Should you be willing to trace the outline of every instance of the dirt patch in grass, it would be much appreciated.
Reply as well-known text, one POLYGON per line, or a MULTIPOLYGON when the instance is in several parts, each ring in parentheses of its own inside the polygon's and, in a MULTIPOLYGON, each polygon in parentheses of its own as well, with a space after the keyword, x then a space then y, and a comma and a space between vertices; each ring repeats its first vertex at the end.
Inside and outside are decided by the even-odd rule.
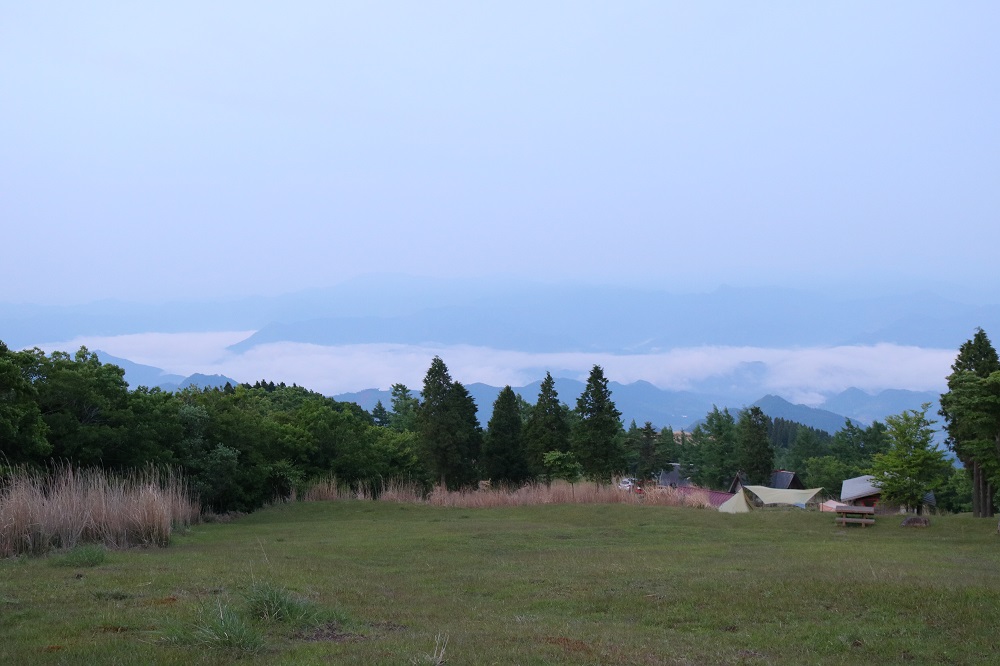
POLYGON ((553 645, 557 645, 569 653, 580 654, 593 654, 594 650, 590 645, 581 640, 564 637, 550 637, 545 637, 545 642, 553 645))
POLYGON ((305 630, 299 631, 293 634, 291 638, 308 642, 335 642, 340 643, 359 640, 363 640, 366 637, 355 633, 344 631, 338 623, 334 622, 330 622, 305 630))

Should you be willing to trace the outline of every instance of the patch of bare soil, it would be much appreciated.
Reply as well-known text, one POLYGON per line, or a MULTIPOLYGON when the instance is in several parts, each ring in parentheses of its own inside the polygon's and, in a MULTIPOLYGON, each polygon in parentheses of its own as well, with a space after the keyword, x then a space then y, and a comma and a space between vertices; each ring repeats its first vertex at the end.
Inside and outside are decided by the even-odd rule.
POLYGON ((339 643, 364 639, 363 635, 342 631, 338 623, 332 622, 326 623, 310 629, 297 632, 291 636, 295 639, 302 640, 309 642, 335 642, 339 643))

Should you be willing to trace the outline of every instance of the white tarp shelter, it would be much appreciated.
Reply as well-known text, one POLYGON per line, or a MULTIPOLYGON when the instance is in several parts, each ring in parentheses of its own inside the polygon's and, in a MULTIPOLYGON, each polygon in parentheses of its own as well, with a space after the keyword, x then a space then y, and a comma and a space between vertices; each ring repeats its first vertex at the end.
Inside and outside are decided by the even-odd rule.
POLYGON ((875 477, 871 475, 862 476, 844 480, 842 486, 841 498, 841 503, 850 503, 861 498, 881 494, 881 489, 874 484, 875 477))
POLYGON ((823 488, 817 488, 801 490, 783 489, 777 489, 764 486, 744 486, 741 492, 737 493, 719 507, 719 512, 734 513, 746 513, 752 510, 754 500, 758 499, 765 505, 790 505, 804 508, 807 503, 811 501, 823 488))

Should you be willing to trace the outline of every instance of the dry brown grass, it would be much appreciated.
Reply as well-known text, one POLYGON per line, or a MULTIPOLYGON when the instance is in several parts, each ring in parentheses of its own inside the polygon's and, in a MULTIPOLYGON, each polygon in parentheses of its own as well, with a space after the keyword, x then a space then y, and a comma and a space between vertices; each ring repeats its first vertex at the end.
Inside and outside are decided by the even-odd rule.
POLYGON ((199 517, 200 507, 192 498, 183 479, 174 472, 150 468, 115 477, 100 469, 80 469, 67 465, 57 465, 41 473, 15 467, 0 485, 0 557, 28 554, 37 555, 56 548, 71 548, 84 543, 98 543, 113 549, 150 545, 166 545, 174 528, 188 525, 199 517))
POLYGON ((394 481, 387 483, 378 493, 368 486, 352 489, 331 478, 317 482, 306 492, 305 501, 322 501, 356 499, 375 499, 386 502, 408 503, 447 507, 474 508, 508 507, 547 504, 626 504, 712 508, 707 491, 689 490, 681 492, 671 488, 649 488, 640 493, 619 489, 617 484, 598 484, 591 482, 571 484, 564 481, 556 481, 550 484, 529 484, 519 487, 485 486, 479 489, 448 490, 439 486, 425 494, 418 484, 394 481))

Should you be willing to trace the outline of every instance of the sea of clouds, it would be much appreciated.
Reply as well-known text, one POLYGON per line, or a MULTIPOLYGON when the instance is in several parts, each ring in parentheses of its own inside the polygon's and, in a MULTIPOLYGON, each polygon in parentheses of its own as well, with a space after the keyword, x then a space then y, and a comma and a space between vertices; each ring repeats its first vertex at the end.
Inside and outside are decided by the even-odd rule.
POLYGON ((827 347, 775 348, 724 346, 678 348, 652 354, 565 353, 530 353, 471 346, 424 346, 393 344, 367 344, 332 346, 286 342, 261 345, 239 354, 226 348, 248 337, 253 331, 183 333, 151 333, 115 336, 89 336, 38 345, 45 350, 73 351, 83 346, 179 375, 220 374, 250 383, 260 379, 299 385, 329 395, 374 388, 387 389, 397 381, 417 390, 434 355, 443 358, 453 378, 466 384, 480 382, 496 386, 522 386, 542 378, 547 370, 555 376, 584 380, 594 364, 602 366, 608 379, 625 384, 643 380, 667 390, 697 390, 700 383, 728 376, 749 364, 756 364, 753 379, 759 389, 801 404, 818 405, 825 397, 853 386, 871 393, 890 388, 929 391, 943 390, 956 351, 887 344, 827 347))

